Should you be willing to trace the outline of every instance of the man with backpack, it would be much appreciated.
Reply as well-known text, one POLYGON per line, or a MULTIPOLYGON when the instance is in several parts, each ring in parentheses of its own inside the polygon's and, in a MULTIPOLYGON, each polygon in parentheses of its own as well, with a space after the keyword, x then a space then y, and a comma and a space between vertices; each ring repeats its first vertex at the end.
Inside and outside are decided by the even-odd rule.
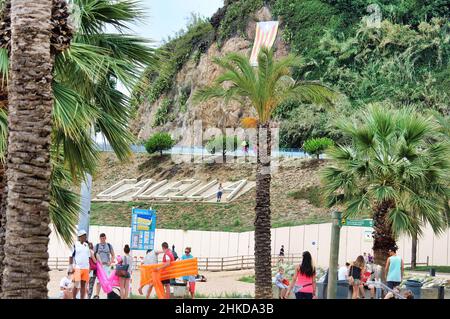
MULTIPOLYGON (((95 256, 98 256, 99 259, 102 264, 103 268, 108 276, 110 275, 111 267, 111 265, 115 259, 115 256, 113 248, 111 244, 107 242, 106 241, 106 236, 103 232, 100 235, 100 243, 96 244, 95 249, 95 256)), ((97 282, 96 289, 96 293, 93 298, 94 299, 99 299, 100 288, 100 284, 101 283, 97 282)))

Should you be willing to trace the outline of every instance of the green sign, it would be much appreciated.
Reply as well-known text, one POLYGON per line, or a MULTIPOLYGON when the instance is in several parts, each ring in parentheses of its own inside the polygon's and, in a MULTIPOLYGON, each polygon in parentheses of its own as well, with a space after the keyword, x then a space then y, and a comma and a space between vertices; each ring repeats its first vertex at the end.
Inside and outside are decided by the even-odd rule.
POLYGON ((346 219, 344 218, 340 220, 340 226, 348 226, 365 227, 373 227, 373 220, 369 219, 357 220, 346 219))

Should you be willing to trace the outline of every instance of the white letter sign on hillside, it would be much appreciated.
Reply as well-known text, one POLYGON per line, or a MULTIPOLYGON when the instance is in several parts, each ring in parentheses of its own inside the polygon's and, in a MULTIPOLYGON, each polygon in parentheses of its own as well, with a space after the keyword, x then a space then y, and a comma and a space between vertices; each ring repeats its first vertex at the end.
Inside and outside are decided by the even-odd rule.
MULTIPOLYGON (((186 179, 170 182, 166 180, 158 181, 151 179, 147 179, 139 181, 136 179, 124 179, 108 188, 97 195, 94 201, 140 201, 144 200, 157 201, 192 201, 215 202, 219 184, 219 180, 214 180, 206 182, 195 179, 186 179)), ((224 195, 221 202, 229 202, 243 194, 255 186, 255 183, 244 179, 233 182, 222 182, 223 192, 224 195)))
POLYGON ((254 43, 252 51, 250 58, 250 62, 252 66, 257 66, 258 64, 257 60, 260 49, 263 47, 271 48, 275 41, 278 29, 278 21, 267 21, 263 22, 258 22, 256 26, 256 31, 254 43))

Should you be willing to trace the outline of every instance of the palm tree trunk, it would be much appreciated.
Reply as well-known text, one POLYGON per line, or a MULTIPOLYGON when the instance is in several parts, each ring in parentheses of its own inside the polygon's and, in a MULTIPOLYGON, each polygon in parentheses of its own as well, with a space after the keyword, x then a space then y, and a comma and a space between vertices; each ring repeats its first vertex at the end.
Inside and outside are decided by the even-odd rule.
POLYGON ((6 169, 4 165, 0 161, 0 299, 2 295, 3 274, 4 266, 4 256, 5 258, 4 249, 6 229, 6 174, 5 176, 6 169))
MULTIPOLYGON (((2 294, 3 272, 4 268, 3 264, 4 258, 4 249, 6 229, 6 196, 7 192, 6 185, 6 164, 0 161, 0 299, 2 294)), ((0 109, 7 109, 8 105, 7 101, 8 101, 7 97, 6 84, 0 79, 0 109)))
POLYGON ((258 124, 257 135, 257 161, 256 186, 255 229, 255 298, 260 299, 267 299, 272 298, 272 284, 271 261, 271 222, 270 199, 270 185, 271 181, 270 162, 270 155, 271 136, 269 124, 258 124))
POLYGON ((415 233, 412 238, 412 242, 411 257, 411 268, 413 271, 416 267, 417 251, 417 242, 418 238, 417 237, 417 233, 415 233))
POLYGON ((374 254, 374 263, 378 265, 382 266, 383 271, 382 278, 384 278, 384 268, 387 262, 388 254, 389 249, 396 246, 396 241, 393 235, 391 225, 387 219, 388 212, 394 207, 394 203, 390 201, 384 201, 376 206, 374 210, 375 212, 373 220, 374 222, 374 234, 373 232, 374 242, 373 248, 374 254))
POLYGON ((50 161, 51 125, 51 116, 53 101, 51 84, 53 63, 50 48, 52 0, 40 0, 30 1, 12 0, 11 7, 11 38, 10 79, 8 84, 9 112, 8 118, 9 132, 7 165, 8 169, 7 175, 8 199, 6 214, 7 219, 3 285, 3 298, 48 298, 47 286, 49 279, 48 271, 49 213, 49 199, 51 167, 50 161))

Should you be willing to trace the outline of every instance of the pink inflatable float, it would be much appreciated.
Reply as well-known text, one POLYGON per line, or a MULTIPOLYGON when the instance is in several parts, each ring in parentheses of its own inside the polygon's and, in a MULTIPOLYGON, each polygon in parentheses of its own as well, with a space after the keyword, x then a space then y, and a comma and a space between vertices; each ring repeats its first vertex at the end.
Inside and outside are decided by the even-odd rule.
POLYGON ((113 289, 113 287, 118 287, 119 285, 119 277, 115 275, 115 270, 112 271, 109 277, 107 275, 100 262, 97 262, 97 277, 102 289, 106 294, 110 293, 113 289))

